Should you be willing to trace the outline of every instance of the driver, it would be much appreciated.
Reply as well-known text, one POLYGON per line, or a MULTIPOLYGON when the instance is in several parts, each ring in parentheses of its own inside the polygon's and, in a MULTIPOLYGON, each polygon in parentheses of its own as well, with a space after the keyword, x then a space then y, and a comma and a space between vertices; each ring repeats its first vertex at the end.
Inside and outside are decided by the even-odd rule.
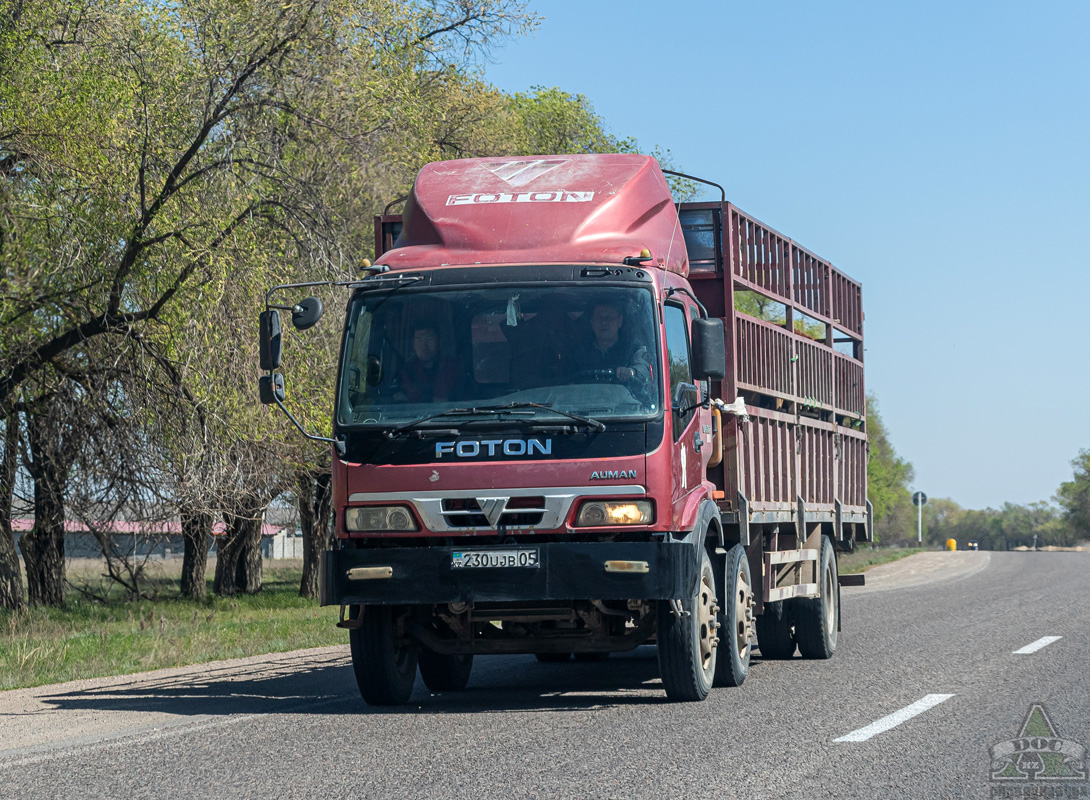
POLYGON ((583 342, 573 350, 572 363, 577 374, 590 372, 624 385, 636 396, 646 396, 653 380, 650 356, 646 348, 631 339, 624 328, 625 316, 619 304, 607 301, 599 301, 589 311, 589 331, 583 342))

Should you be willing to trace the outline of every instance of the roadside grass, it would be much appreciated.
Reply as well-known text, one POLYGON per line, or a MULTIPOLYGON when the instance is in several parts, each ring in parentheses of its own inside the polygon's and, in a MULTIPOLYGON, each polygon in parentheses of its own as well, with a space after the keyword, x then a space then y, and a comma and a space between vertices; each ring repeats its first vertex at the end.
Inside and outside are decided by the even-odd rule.
MULTIPOLYGON (((301 566, 272 567, 266 562, 262 592, 233 598, 210 596, 204 601, 192 601, 179 597, 177 578, 168 574, 153 578, 150 585, 159 592, 156 601, 127 602, 119 596, 100 603, 70 589, 67 609, 34 608, 18 613, 0 610, 0 690, 131 673, 224 659, 347 643, 347 633, 335 627, 337 608, 320 608, 317 602, 297 596, 302 573, 301 566)), ((70 574, 72 582, 91 589, 94 574, 70 574)))
POLYGON ((879 565, 896 561, 918 553, 926 552, 926 548, 892 548, 874 549, 861 547, 852 553, 842 553, 838 555, 838 569, 840 574, 853 574, 862 572, 872 567, 879 565))

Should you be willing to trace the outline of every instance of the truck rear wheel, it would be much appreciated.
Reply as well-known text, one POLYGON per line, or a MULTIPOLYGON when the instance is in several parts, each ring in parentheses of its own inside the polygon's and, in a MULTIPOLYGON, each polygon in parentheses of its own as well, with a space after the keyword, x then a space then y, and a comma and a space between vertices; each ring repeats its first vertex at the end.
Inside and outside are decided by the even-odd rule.
POLYGON ((717 622, 718 612, 715 588, 715 579, 708 553, 702 548, 697 582, 692 595, 681 602, 682 614, 679 618, 675 613, 669 600, 658 602, 657 621, 658 657, 661 678, 668 698, 675 701, 703 701, 710 691, 716 671, 717 622))
POLYGON ((762 657, 769 660, 782 660, 792 658, 797 648, 794 626, 790 618, 788 610, 783 601, 773 601, 765 604, 764 613, 756 617, 755 622, 758 644, 762 657))
POLYGON ((407 641, 395 639, 396 629, 393 608, 388 606, 370 606, 362 609, 361 627, 350 631, 350 647, 356 680, 363 699, 370 705, 400 705, 406 703, 411 695, 417 671, 418 649, 407 641))
POLYGON ((795 628, 799 651, 804 658, 815 659, 829 659, 836 648, 839 623, 839 606, 838 575, 835 554, 830 539, 823 535, 819 558, 818 579, 821 596, 816 598, 799 598, 794 601, 795 628))
POLYGON ((735 687, 741 686, 747 676, 750 662, 753 627, 753 599, 751 575, 747 554, 741 545, 735 545, 726 555, 724 570, 723 590, 723 601, 719 616, 720 634, 714 685, 735 687))
POLYGON ((424 647, 419 654, 418 663, 421 676, 426 686, 432 691, 438 692, 447 691, 460 691, 466 688, 472 671, 473 654, 440 654, 424 647))

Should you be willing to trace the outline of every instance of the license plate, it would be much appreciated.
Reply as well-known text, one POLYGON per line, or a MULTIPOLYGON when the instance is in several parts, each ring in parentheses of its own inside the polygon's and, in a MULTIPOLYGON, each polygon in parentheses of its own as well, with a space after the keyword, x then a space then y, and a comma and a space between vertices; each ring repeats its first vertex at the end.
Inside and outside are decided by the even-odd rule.
POLYGON ((512 567, 535 568, 539 566, 539 552, 537 548, 518 548, 520 549, 453 551, 451 565, 453 569, 470 568, 508 568, 512 567))

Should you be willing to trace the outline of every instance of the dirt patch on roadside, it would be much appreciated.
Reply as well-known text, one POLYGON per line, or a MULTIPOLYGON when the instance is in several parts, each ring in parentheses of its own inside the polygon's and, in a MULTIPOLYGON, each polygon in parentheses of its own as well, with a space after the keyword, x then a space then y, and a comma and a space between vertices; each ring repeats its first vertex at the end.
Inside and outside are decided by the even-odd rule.
POLYGON ((870 568, 863 573, 866 577, 866 585, 862 587, 842 586, 842 596, 846 597, 878 591, 916 586, 939 581, 961 578, 978 572, 986 567, 990 561, 990 553, 986 551, 933 551, 918 554, 870 568))

